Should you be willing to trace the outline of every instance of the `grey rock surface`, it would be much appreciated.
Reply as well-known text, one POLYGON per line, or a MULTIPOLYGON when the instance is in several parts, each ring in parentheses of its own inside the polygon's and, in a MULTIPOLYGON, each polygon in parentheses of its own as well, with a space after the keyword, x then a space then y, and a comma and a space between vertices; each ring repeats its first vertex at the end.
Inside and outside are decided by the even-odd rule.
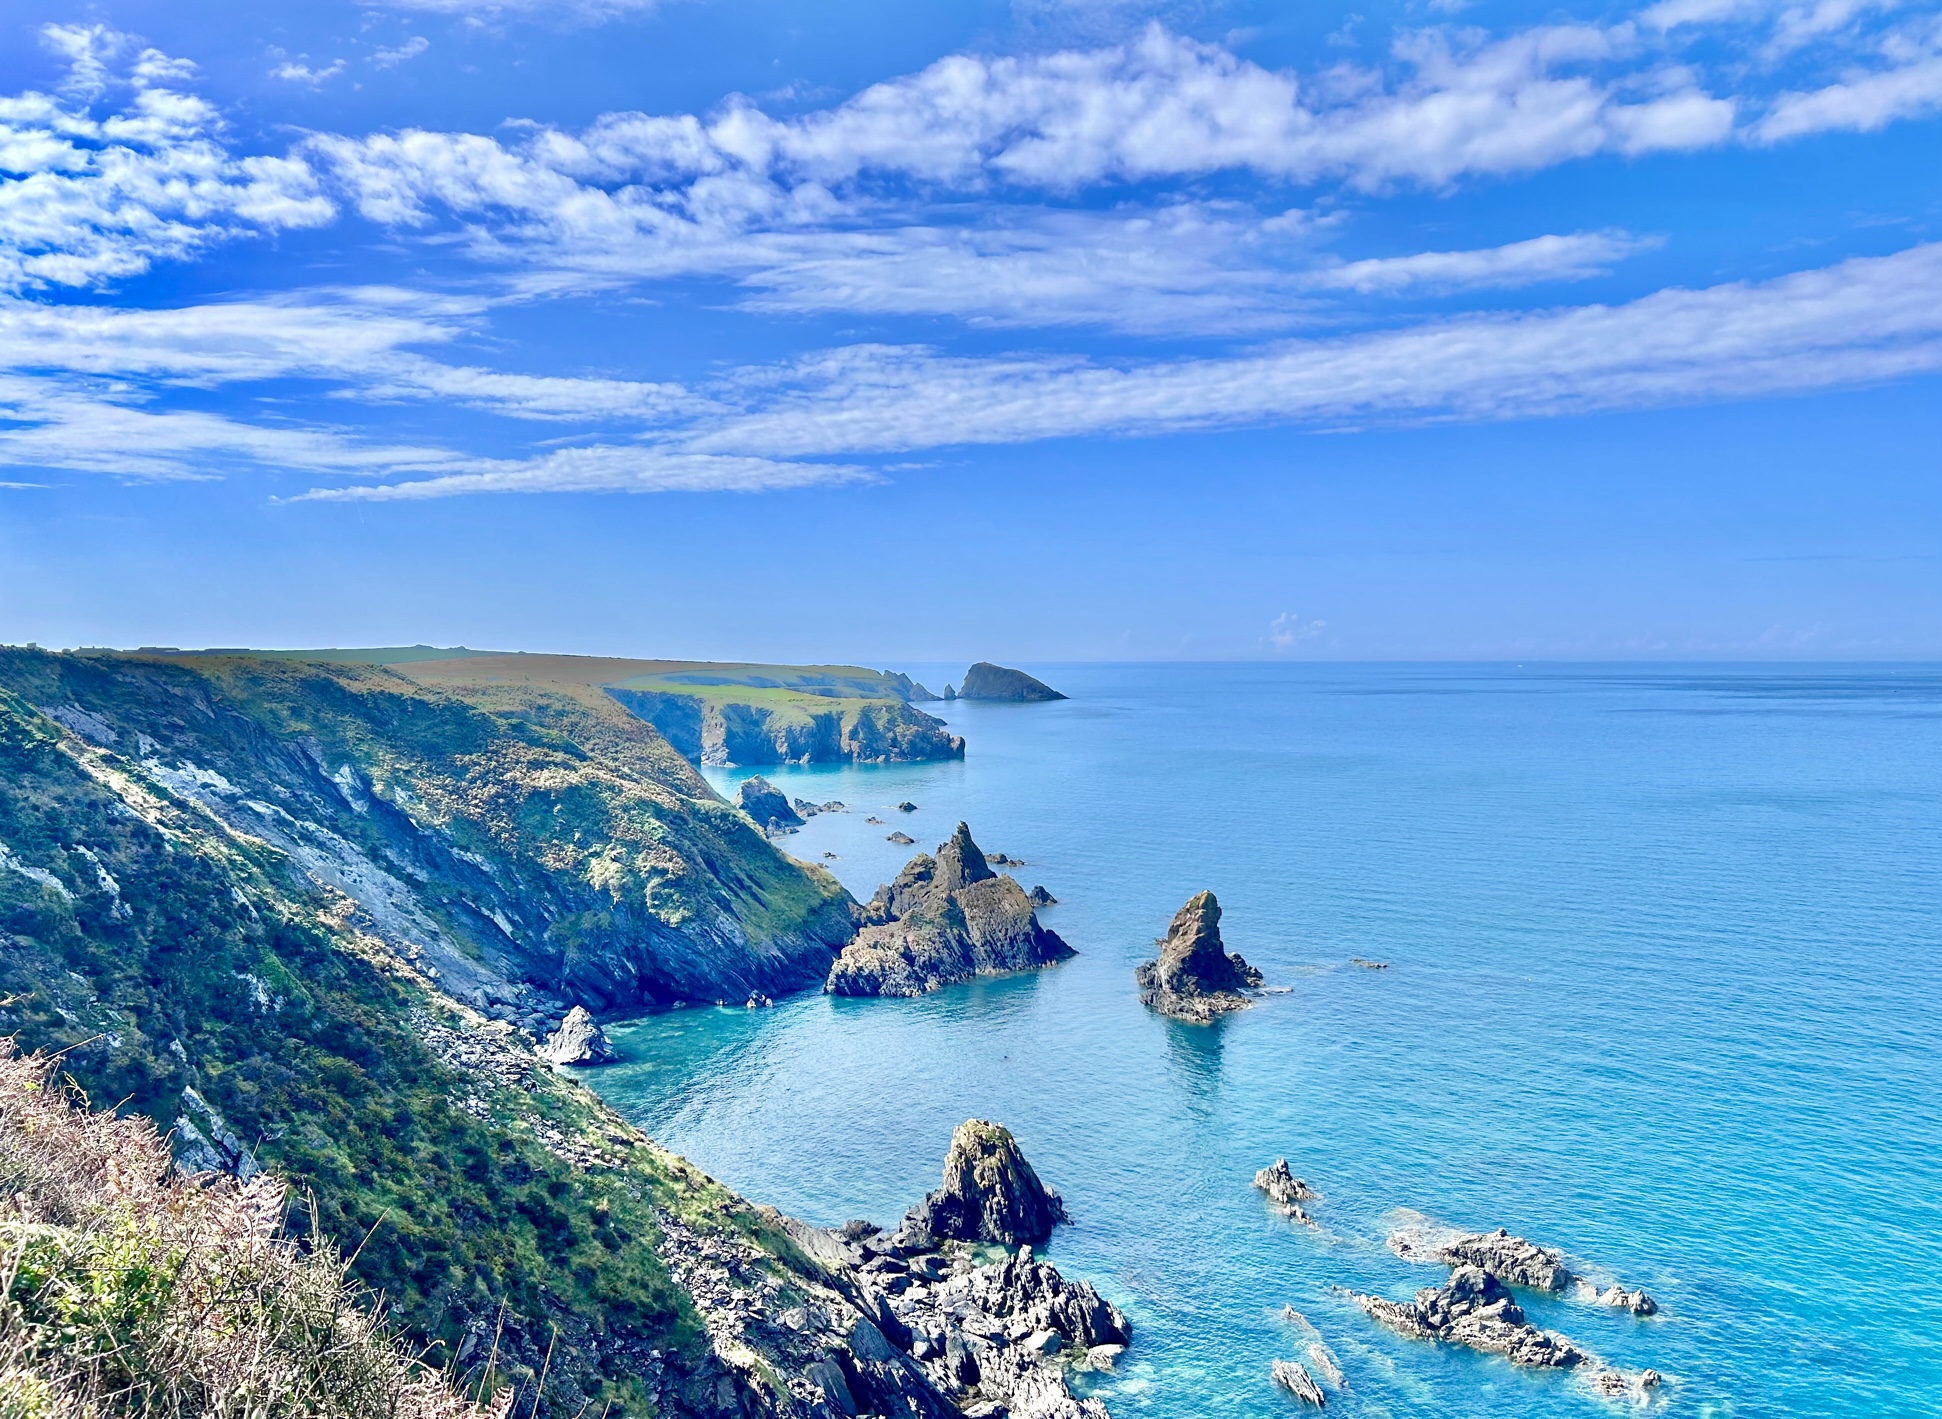
POLYGON ((1218 928, 1222 912, 1213 892, 1203 891, 1189 900, 1174 917, 1157 959, 1137 967, 1136 976, 1143 1004, 1163 1014, 1196 1023, 1206 1023, 1223 1013, 1244 1009, 1254 1002, 1241 992, 1261 986, 1262 976, 1237 953, 1227 953, 1218 928))
POLYGON ((1481 1268, 1503 1282, 1549 1292, 1561 1292, 1573 1279, 1561 1253, 1500 1230, 1425 1241, 1412 1232, 1400 1232, 1390 1237, 1390 1248, 1405 1259, 1434 1261, 1451 1267, 1472 1266, 1481 1268))
POLYGON ((1271 1364, 1271 1376, 1273 1383, 1303 1401, 1318 1407, 1325 1407, 1327 1397, 1305 1367, 1298 1361, 1276 1359, 1271 1364))
POLYGON ((804 820, 791 804, 789 799, 762 777, 756 776, 744 781, 738 788, 734 802, 759 826, 770 831, 800 827, 804 820))

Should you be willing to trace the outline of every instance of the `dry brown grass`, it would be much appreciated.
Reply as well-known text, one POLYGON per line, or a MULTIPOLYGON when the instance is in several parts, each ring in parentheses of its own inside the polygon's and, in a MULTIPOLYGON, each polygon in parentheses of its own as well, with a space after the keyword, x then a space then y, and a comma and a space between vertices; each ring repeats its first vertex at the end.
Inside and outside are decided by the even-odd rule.
POLYGON ((181 1180, 170 1173, 170 1152, 149 1121, 90 1110, 59 1082, 52 1062, 0 1042, 0 1419, 296 1419, 505 1419, 512 1392, 480 1406, 409 1356, 348 1279, 346 1261, 328 1244, 305 1249, 285 1233, 285 1185, 267 1174, 240 1185, 228 1179, 181 1180))

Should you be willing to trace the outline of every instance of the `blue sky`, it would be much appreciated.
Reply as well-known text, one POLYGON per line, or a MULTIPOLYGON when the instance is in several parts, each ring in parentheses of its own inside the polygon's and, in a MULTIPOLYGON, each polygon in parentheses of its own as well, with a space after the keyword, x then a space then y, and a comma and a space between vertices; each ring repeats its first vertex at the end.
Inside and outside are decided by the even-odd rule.
POLYGON ((1918 658, 1942 656, 1942 12, 1897 0, 1654 0, 1646 5, 1133 3, 805 4, 768 0, 394 0, 380 4, 14 3, 0 59, 0 638, 55 644, 439 644, 735 658, 1918 658))

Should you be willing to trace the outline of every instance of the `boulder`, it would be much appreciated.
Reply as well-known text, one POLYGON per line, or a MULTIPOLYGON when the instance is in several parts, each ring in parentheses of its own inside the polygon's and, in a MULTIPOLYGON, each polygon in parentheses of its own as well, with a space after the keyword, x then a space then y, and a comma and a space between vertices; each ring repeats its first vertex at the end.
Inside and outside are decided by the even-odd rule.
POLYGON ((1598 1296, 1599 1303, 1610 1308, 1629 1310, 1634 1315, 1643 1317, 1655 1315, 1659 1309, 1656 1301, 1641 1289, 1628 1291, 1615 1283, 1598 1296))
POLYGON ((1029 898, 1035 908, 1042 908, 1058 905, 1058 900, 1043 885, 1035 885, 1029 894, 1029 898))
POLYGON ((541 1058, 557 1065, 596 1066, 615 1062, 619 1058, 604 1032, 584 1007, 576 1005, 570 1009, 559 1027, 536 1052, 541 1058))
POLYGON ((1055 1226, 1067 1220, 1060 1195, 1044 1186, 1022 1154, 1010 1130, 998 1124, 972 1118, 956 1128, 945 1161, 942 1187, 931 1193, 908 1215, 907 1226, 927 1232, 933 1239, 999 1243, 1011 1246, 1044 1244, 1055 1226))
POLYGON ((986 662, 979 662, 971 667, 956 694, 958 699, 1017 702, 1043 702, 1061 700, 1068 698, 1027 673, 986 662))
POLYGON ((801 827, 803 820, 784 795, 759 775, 744 781, 737 790, 735 804, 760 827, 771 830, 801 827))
POLYGON ((1258 1171, 1253 1180, 1253 1187, 1263 1191, 1283 1214, 1303 1223, 1313 1225, 1313 1221, 1299 1204, 1319 1196, 1303 1180, 1292 1175, 1285 1159, 1278 1158, 1274 1163, 1258 1171))
POLYGON ((1204 891, 1191 898, 1174 917, 1158 958, 1140 966, 1135 972, 1144 1005, 1166 1015, 1205 1024, 1221 1013, 1243 1009, 1254 1002, 1241 992, 1261 986, 1262 976, 1237 953, 1226 953, 1219 931, 1221 909, 1212 892, 1204 891))
POLYGON ((918 811, 918 805, 910 801, 906 800, 894 805, 898 811, 909 813, 918 811))
POLYGON ((898 831, 886 836, 886 841, 900 845, 912 845, 916 840, 908 834, 898 831))
POLYGON ((980 975, 1035 969, 1069 957, 1073 950, 1056 934, 1039 923, 1029 897, 1014 879, 994 873, 962 822, 934 856, 919 854, 865 906, 862 929, 831 965, 824 989, 831 994, 913 996, 980 975))

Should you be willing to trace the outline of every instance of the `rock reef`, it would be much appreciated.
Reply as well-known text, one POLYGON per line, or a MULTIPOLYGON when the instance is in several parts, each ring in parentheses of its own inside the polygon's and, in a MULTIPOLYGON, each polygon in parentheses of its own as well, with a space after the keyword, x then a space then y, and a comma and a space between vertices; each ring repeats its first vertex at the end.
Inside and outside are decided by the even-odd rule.
POLYGON ((1500 1279, 1477 1265, 1459 1265, 1443 1288, 1421 1288, 1412 1302, 1395 1302, 1377 1296, 1354 1293, 1354 1299, 1368 1315, 1402 1335, 1414 1338, 1439 1340, 1502 1356, 1519 1366, 1569 1368, 1585 1363, 1588 1356, 1567 1338, 1531 1325, 1500 1279))
POLYGON ((1208 1023, 1220 1014, 1248 1008, 1254 1001, 1242 992, 1261 986, 1263 977, 1237 953, 1227 953, 1218 928, 1222 912, 1213 892, 1202 891, 1188 901, 1174 917, 1158 958, 1136 968, 1142 1003, 1163 1014, 1194 1023, 1208 1023))
POLYGON ((1300 1362, 1276 1359, 1271 1364, 1271 1379, 1276 1386, 1285 1390, 1300 1400, 1318 1407, 1326 1407, 1326 1396, 1309 1372, 1300 1362))
POLYGON ((1404 1259, 1432 1261, 1453 1267, 1472 1266, 1481 1268, 1503 1282, 1549 1292, 1562 1292, 1574 1278, 1564 1262, 1562 1253, 1501 1230, 1426 1241, 1413 1231, 1401 1231, 1389 1237, 1389 1247, 1404 1259))
POLYGON ((1279 1157, 1274 1163, 1258 1171, 1253 1179, 1253 1187, 1262 1191, 1282 1214, 1306 1225, 1316 1225, 1313 1218, 1300 1206, 1300 1202, 1316 1199, 1319 1195, 1300 1178, 1293 1176, 1285 1159, 1279 1157))
POLYGON ((1026 673, 987 662, 980 662, 971 666, 956 694, 957 699, 1017 702, 1046 702, 1066 699, 1066 696, 1026 673))
POLYGON ((963 822, 934 856, 919 853, 890 884, 880 888, 863 912, 864 925, 831 965, 824 988, 828 994, 855 996, 915 996, 974 976, 1035 969, 1069 957, 1073 950, 1054 932, 1040 925, 1028 896, 1013 878, 993 873, 963 822))

